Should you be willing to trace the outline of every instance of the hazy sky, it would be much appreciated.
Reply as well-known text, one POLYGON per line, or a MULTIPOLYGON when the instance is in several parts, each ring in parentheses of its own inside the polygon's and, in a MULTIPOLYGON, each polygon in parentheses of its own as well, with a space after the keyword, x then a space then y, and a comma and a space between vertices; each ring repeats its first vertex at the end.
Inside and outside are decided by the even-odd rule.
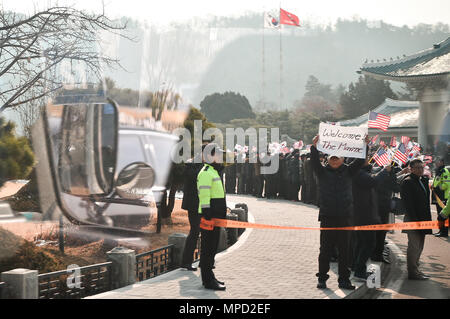
POLYGON ((198 16, 214 15, 223 16, 241 15, 249 11, 262 12, 267 10, 273 11, 280 7, 297 15, 301 19, 320 24, 334 21, 338 18, 351 18, 355 16, 370 20, 381 20, 399 26, 406 24, 410 26, 420 23, 433 24, 439 22, 450 23, 450 0, 305 0, 195 0, 102 0, 0 0, 4 9, 32 13, 35 7, 41 9, 51 4, 71 4, 84 9, 98 11, 104 2, 106 14, 111 17, 128 16, 140 20, 147 20, 157 24, 183 20, 198 16))

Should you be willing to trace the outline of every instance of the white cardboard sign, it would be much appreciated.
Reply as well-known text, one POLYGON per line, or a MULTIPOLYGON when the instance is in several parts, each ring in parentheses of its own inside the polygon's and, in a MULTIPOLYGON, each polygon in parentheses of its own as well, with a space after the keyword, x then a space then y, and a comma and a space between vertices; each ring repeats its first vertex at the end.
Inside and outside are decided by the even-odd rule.
POLYGON ((347 127, 322 123, 319 124, 319 140, 317 144, 317 149, 322 152, 327 154, 341 157, 362 158, 366 158, 366 150, 365 137, 368 131, 367 127, 347 127))

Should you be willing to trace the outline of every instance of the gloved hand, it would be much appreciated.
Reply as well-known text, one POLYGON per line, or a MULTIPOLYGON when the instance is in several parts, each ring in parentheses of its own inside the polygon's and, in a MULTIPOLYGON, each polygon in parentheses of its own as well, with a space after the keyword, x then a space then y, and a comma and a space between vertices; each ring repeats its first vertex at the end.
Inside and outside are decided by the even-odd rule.
POLYGON ((209 221, 212 217, 212 213, 210 208, 202 208, 202 214, 201 214, 203 218, 209 221))

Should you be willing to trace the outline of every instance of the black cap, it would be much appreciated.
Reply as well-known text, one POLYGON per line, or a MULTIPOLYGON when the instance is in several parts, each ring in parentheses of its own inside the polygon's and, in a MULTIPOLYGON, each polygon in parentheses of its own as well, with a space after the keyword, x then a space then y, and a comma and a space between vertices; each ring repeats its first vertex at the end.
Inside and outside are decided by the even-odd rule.
POLYGON ((213 156, 214 156, 216 152, 222 153, 226 153, 225 152, 217 143, 207 143, 209 144, 205 145, 204 150, 213 156))

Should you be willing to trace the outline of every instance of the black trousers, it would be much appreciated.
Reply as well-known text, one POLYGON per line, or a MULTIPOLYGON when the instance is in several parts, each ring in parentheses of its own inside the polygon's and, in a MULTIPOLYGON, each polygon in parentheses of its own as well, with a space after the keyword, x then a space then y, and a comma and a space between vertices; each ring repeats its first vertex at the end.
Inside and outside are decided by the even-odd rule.
MULTIPOLYGON (((387 232, 387 231, 382 230, 384 231, 376 231, 375 246, 372 256, 377 259, 381 259, 385 245, 384 244, 387 232)), ((390 208, 388 207, 383 207, 379 206, 379 214, 381 221, 382 224, 386 224, 389 222, 389 218, 390 208)))
POLYGON ((356 231, 356 243, 354 261, 354 267, 355 275, 359 277, 364 277, 366 273, 366 263, 372 254, 375 247, 376 231, 356 231))
MULTIPOLYGON (((436 206, 438 216, 437 219, 439 221, 445 221, 445 219, 441 218, 440 215, 439 215, 442 210, 442 209, 437 203, 436 206)), ((440 232, 443 234, 448 234, 448 227, 443 226, 440 228, 440 232)), ((444 205, 445 205, 447 201, 443 201, 444 205)))
POLYGON ((262 197, 262 195, 264 184, 264 179, 262 175, 258 175, 254 177, 254 190, 253 195, 257 196, 258 197, 262 197))
MULTIPOLYGON (((350 276, 349 261, 350 239, 351 234, 350 231, 338 230, 321 230, 320 235, 320 249, 318 261, 319 261, 319 271, 316 275, 320 281, 326 281, 329 277, 328 272, 330 269, 330 262, 335 246, 337 246, 338 254, 338 264, 339 282, 344 282, 348 281, 350 276)), ((321 223, 320 227, 342 227, 349 226, 350 222, 347 218, 337 217, 322 217, 320 219, 321 223)))
POLYGON ((201 275, 203 284, 210 283, 216 278, 212 270, 214 265, 214 259, 216 254, 219 241, 220 233, 220 227, 216 227, 211 231, 201 229, 201 234, 202 238, 200 259, 201 275))
POLYGON ((197 243, 200 231, 200 216, 196 210, 192 211, 188 211, 188 215, 190 226, 190 230, 186 240, 182 258, 182 265, 191 265, 193 261, 193 256, 197 243))

